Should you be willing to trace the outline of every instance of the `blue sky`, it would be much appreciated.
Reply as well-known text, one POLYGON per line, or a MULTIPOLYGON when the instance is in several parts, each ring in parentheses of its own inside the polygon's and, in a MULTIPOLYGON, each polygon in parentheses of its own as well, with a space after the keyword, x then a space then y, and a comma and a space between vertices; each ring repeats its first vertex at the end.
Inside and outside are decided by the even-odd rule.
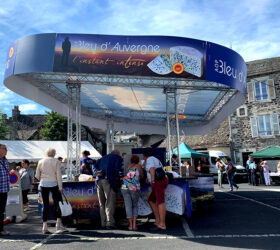
POLYGON ((39 33, 79 33, 125 35, 167 35, 189 37, 217 43, 228 47, 232 46, 234 50, 241 54, 245 61, 249 61, 280 56, 280 17, 279 13, 280 5, 280 0, 155 0, 97 0, 81 0, 77 1, 69 0, 9 0, 0 2, 0 110, 10 116, 13 105, 19 105, 22 113, 27 114, 43 114, 46 108, 19 96, 7 89, 3 84, 6 54, 10 43, 17 39, 27 35, 39 33))

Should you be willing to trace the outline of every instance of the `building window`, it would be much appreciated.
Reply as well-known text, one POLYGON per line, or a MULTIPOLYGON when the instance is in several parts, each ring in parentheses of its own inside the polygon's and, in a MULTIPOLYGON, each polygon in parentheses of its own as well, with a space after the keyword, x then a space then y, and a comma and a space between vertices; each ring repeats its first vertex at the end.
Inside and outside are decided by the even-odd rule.
POLYGON ((279 135, 279 121, 277 112, 272 114, 261 115, 256 117, 251 117, 251 123, 252 137, 262 137, 275 135, 279 135))
POLYGON ((272 134, 272 130, 270 118, 270 115, 265 115, 261 116, 258 116, 258 127, 259 135, 262 136, 271 136, 272 134))
POLYGON ((257 101, 257 102, 270 100, 276 98, 274 83, 274 79, 268 79, 268 77, 261 77, 263 78, 254 79, 247 83, 248 101, 250 102, 257 101))
POLYGON ((268 90, 266 81, 261 81, 263 82, 255 82, 254 86, 255 88, 255 97, 256 101, 266 100, 270 99, 268 97, 268 90))
POLYGON ((237 109, 237 114, 236 112, 237 116, 238 117, 247 117, 247 109, 246 105, 243 105, 237 109))
POLYGON ((240 108, 239 111, 239 115, 241 116, 245 116, 245 108, 240 108))

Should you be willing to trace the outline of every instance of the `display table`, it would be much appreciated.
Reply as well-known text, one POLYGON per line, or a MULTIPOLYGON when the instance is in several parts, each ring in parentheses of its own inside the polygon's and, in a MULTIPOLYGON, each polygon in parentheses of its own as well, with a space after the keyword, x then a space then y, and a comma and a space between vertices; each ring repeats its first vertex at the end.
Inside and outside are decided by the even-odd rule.
MULTIPOLYGON (((170 212, 190 218, 193 210, 198 208, 198 204, 202 201, 209 202, 213 201, 214 195, 214 183, 212 175, 204 175, 206 176, 201 176, 181 178, 177 178, 170 181, 166 189, 165 196, 166 210, 170 212)), ((86 182, 63 182, 63 189, 64 193, 71 204, 73 209, 73 219, 94 219, 99 218, 99 204, 97 194, 96 185, 94 181, 88 181, 86 182)), ((151 188, 148 184, 141 187, 141 196, 139 200, 139 215, 146 216, 152 213, 152 211, 148 203, 148 198, 151 192, 151 188)), ((121 193, 117 194, 116 208, 125 210, 123 199, 121 193)))

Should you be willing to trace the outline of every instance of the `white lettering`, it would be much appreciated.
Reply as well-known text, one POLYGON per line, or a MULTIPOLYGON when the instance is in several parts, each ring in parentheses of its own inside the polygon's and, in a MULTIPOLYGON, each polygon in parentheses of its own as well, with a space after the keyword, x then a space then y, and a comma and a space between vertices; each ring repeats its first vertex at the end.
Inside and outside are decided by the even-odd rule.
POLYGON ((140 45, 138 44, 137 46, 136 44, 128 45, 127 44, 121 45, 118 41, 111 49, 111 51, 122 52, 131 52, 136 53, 134 52, 139 52, 142 54, 152 53, 156 53, 160 52, 160 48, 159 45, 144 45, 146 44, 140 45))

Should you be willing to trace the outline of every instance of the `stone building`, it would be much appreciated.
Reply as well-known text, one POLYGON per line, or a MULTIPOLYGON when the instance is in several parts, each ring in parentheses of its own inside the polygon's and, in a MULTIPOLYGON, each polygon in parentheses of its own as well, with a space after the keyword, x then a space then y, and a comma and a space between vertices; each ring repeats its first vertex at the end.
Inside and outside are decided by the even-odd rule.
POLYGON ((247 76, 247 100, 244 105, 237 109, 235 113, 230 118, 230 130, 231 150, 236 162, 240 164, 244 164, 248 157, 248 154, 258 151, 272 145, 280 146, 279 120, 280 102, 280 57, 273 58, 248 62, 247 67, 248 71, 247 76))

